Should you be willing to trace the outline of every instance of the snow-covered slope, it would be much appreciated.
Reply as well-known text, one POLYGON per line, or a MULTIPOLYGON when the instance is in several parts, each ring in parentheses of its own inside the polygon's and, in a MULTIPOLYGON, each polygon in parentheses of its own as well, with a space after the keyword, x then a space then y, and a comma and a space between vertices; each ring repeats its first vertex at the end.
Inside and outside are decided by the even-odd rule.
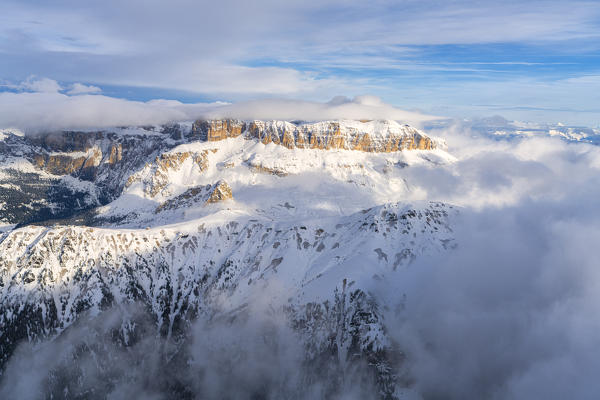
POLYGON ((130 176, 120 197, 98 210, 97 219, 125 222, 131 227, 162 224, 214 213, 215 207, 208 208, 202 201, 179 208, 162 206, 189 190, 213 184, 222 179, 232 188, 233 200, 222 206, 250 215, 257 214, 276 219, 312 218, 317 216, 344 215, 379 204, 397 201, 409 191, 400 173, 404 166, 420 164, 450 163, 454 158, 442 150, 418 150, 388 153, 372 153, 347 150, 290 149, 271 143, 267 145, 238 137, 225 139, 217 143, 199 141, 180 145, 162 154, 130 176))

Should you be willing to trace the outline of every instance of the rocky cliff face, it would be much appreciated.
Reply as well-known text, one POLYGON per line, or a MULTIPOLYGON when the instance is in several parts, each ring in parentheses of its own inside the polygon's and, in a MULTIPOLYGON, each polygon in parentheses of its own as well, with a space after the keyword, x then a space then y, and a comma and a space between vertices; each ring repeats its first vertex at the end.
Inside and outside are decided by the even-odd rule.
POLYGON ((272 143, 282 145, 288 148, 304 148, 328 150, 333 149, 340 149, 370 152, 392 152, 404 150, 432 150, 440 145, 413 127, 399 124, 393 121, 329 121, 314 123, 302 123, 296 124, 284 121, 249 121, 227 120, 211 120, 209 121, 195 121, 191 134, 201 140, 216 141, 232 137, 237 137, 243 134, 247 137, 257 139, 264 144, 272 143))
POLYGON ((246 130, 246 125, 243 121, 227 119, 228 120, 198 120, 193 123, 190 137, 196 139, 206 141, 216 141, 239 136, 246 130))
POLYGON ((152 155, 173 147, 176 143, 157 135, 119 135, 112 132, 98 132, 94 133, 74 132, 53 133, 42 139, 31 139, 32 144, 39 144, 39 147, 32 147, 29 158, 36 167, 53 175, 71 175, 89 181, 94 181, 115 191, 121 189, 124 184, 123 177, 127 176, 134 171, 152 155))
POLYGON ((119 196, 131 175, 151 159, 178 144, 167 137, 156 135, 123 135, 112 132, 59 132, 37 137, 7 135, 0 143, 0 223, 24 223, 64 217, 107 203, 119 196))
POLYGON ((313 123, 296 125, 278 121, 254 121, 249 124, 248 129, 249 136, 256 138, 265 144, 271 143, 280 144, 290 148, 305 148, 329 150, 334 149, 340 149, 370 152, 390 152, 415 149, 428 150, 436 148, 436 144, 428 137, 414 128, 391 121, 366 122, 356 121, 340 121, 313 123))
POLYGON ((125 188, 129 187, 136 182, 142 182, 144 186, 144 192, 150 197, 156 197, 169 184, 169 172, 178 171, 187 160, 191 160, 199 173, 205 170, 208 166, 207 156, 209 150, 205 150, 201 152, 175 152, 163 153, 155 157, 152 163, 147 163, 142 170, 131 175, 128 179, 125 188))

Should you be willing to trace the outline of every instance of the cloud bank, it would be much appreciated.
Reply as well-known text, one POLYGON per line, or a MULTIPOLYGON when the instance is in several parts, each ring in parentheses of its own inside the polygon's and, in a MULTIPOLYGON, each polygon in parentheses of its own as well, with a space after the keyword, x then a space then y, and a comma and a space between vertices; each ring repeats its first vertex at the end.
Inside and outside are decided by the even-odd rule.
POLYGON ((406 367, 414 377, 417 390, 424 398, 555 399, 592 399, 600 392, 600 385, 596 377, 600 367, 600 361, 594 355, 600 343, 597 332, 600 327, 599 309, 600 275, 596 256, 592 250, 600 237, 600 214, 587 197, 559 204, 552 202, 529 202, 499 210, 472 211, 463 209, 463 221, 454 227, 459 246, 453 253, 419 259, 407 272, 390 284, 407 295, 404 312, 400 317, 390 318, 390 330, 410 361, 406 367))
POLYGON ((65 129, 83 129, 138 125, 155 125, 173 122, 194 120, 200 118, 218 118, 302 120, 355 119, 393 119, 415 124, 434 118, 417 112, 405 111, 385 103, 373 96, 358 96, 353 99, 338 97, 327 103, 293 100, 270 99, 250 101, 233 104, 219 103, 203 103, 187 104, 171 100, 154 100, 146 102, 134 101, 92 94, 98 92, 99 88, 77 84, 70 88, 68 94, 58 92, 60 85, 52 80, 37 80, 31 86, 48 90, 15 93, 7 92, 0 93, 0 127, 17 129, 27 132, 51 131, 65 129))
POLYGON ((460 205, 460 216, 452 226, 458 247, 450 252, 417 258, 416 262, 373 290, 383 297, 405 295, 402 312, 388 315, 389 330, 407 355, 406 371, 415 378, 415 388, 424 398, 549 399, 592 399, 600 393, 600 385, 596 377, 600 369, 600 361, 594 355, 600 343, 600 312, 600 274, 596 249, 600 236, 600 147, 583 143, 569 142, 545 136, 495 141, 470 130, 459 124, 453 129, 436 132, 448 141, 450 150, 459 160, 448 166, 410 167, 403 169, 407 184, 424 199, 445 201, 460 205))
POLYGON ((276 99, 256 100, 237 103, 222 107, 206 114, 217 118, 226 117, 245 119, 254 119, 305 120, 357 119, 387 119, 403 121, 408 123, 417 124, 438 118, 434 116, 427 115, 417 112, 406 111, 385 103, 379 97, 367 95, 363 96, 357 96, 351 99, 340 95, 325 103, 296 100, 276 99))

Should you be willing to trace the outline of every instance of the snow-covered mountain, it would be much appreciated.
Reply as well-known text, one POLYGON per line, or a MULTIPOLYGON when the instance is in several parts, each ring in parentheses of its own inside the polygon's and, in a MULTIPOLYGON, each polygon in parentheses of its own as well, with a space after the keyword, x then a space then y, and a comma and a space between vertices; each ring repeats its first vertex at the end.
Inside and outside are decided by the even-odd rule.
MULTIPOLYGON (((107 340, 126 349, 145 335, 161 340, 165 365, 194 362, 186 350, 196 323, 239 318, 256 308, 279 311, 304 350, 303 365, 308 366, 303 379, 315 379, 313 370, 326 367, 329 373, 319 378, 323 394, 336 394, 352 375, 352 365, 364 365, 380 398, 408 397, 410 382, 398 368, 401 352, 389 338, 384 315, 402 305, 402 293, 389 297, 373 291, 392 274, 402 274, 420 255, 450 251, 456 244, 452 235, 452 222, 458 211, 451 205, 434 202, 403 202, 410 189, 401 171, 415 165, 435 165, 455 162, 442 142, 414 128, 391 121, 343 121, 305 122, 216 120, 151 127, 82 132, 58 132, 37 136, 24 136, 5 131, 0 142, 0 220, 5 224, 0 235, 0 366, 4 368, 21 342, 58 341, 74 332, 82 321, 104 321, 106 314, 118 310, 118 323, 107 340), (150 325, 143 325, 138 314, 127 311, 130 305, 138 305, 150 325)), ((101 396, 125 378, 117 376, 102 390, 84 385, 89 370, 69 370, 69 394, 101 396)), ((60 368, 48 374, 48 394, 65 391, 60 368)), ((171 397, 191 391, 187 382, 169 383, 159 389, 171 397)), ((94 355, 96 370, 104 371, 99 351, 89 346, 70 356, 94 355)))

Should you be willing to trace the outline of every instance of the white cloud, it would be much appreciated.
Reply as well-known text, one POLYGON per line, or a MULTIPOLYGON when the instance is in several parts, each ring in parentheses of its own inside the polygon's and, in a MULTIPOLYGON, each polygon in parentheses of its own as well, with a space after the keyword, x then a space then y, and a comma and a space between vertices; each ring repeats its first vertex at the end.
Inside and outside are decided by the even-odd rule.
POLYGON ((400 311, 386 316, 389 331, 406 355, 402 365, 415 383, 414 388, 425 398, 469 399, 474 398, 503 399, 535 399, 593 398, 600 390, 597 374, 600 369, 600 360, 593 356, 600 345, 600 338, 596 333, 600 328, 600 276, 595 248, 600 238, 600 146, 566 141, 546 136, 495 141, 468 130, 462 125, 456 129, 437 133, 444 136, 458 161, 449 165, 413 166, 401 170, 402 176, 417 198, 443 201, 460 205, 460 215, 451 224, 457 247, 452 251, 421 256, 411 265, 375 287, 372 292, 382 296, 406 296, 400 311))
MULTIPOLYGON (((595 255, 592 250, 600 235, 600 213, 591 203, 595 192, 575 193, 560 201, 527 201, 499 210, 489 209, 479 212, 464 208, 461 221, 453 226, 458 245, 455 251, 438 256, 424 257, 413 264, 407 273, 398 275, 392 285, 397 290, 406 294, 406 303, 400 320, 389 329, 407 355, 406 365, 415 380, 415 386, 424 398, 555 399, 574 398, 578 399, 593 398, 600 388, 597 378, 600 362, 593 354, 600 344, 600 338, 595 333, 600 328, 599 307, 600 276, 595 255)), ((589 175, 586 183, 598 185, 598 181, 589 175)))
POLYGON ((458 123, 453 127, 430 131, 431 135, 444 137, 448 145, 448 151, 458 158, 457 162, 443 166, 414 166, 403 171, 403 176, 413 190, 411 195, 414 200, 437 200, 475 209, 511 207, 527 202, 536 201, 565 201, 576 191, 584 189, 600 172, 600 146, 582 143, 567 143, 558 138, 552 138, 541 133, 536 137, 496 141, 484 136, 462 124, 458 123))
POLYGON ((323 103, 298 100, 277 99, 255 100, 233 104, 213 110, 208 113, 208 117, 229 117, 243 119, 255 119, 304 120, 358 119, 390 119, 418 125, 424 121, 435 119, 436 117, 400 109, 384 102, 375 96, 357 96, 353 100, 342 96, 334 98, 331 102, 323 103))
POLYGON ((15 87, 19 88, 18 89, 35 92, 44 93, 55 93, 62 90, 62 87, 54 80, 47 78, 39 78, 32 76, 15 87))
POLYGON ((86 85, 79 83, 74 83, 66 93, 70 95, 87 94, 99 93, 102 91, 99 87, 91 85, 86 85))
POLYGON ((79 129, 134 125, 161 124, 174 121, 185 121, 200 118, 279 119, 292 120, 361 119, 393 119, 416 124, 434 117, 399 109, 373 97, 358 97, 352 100, 346 98, 338 99, 333 103, 324 103, 293 100, 258 100, 233 104, 217 103, 205 103, 187 104, 170 100, 155 100, 147 102, 132 101, 105 96, 84 94, 73 96, 57 93, 6 93, 0 93, 0 127, 15 128, 28 132, 35 131, 50 131, 60 129, 79 129))
POLYGON ((59 93, 0 93, 0 126, 20 129, 26 132, 37 131, 49 131, 61 129, 75 129, 127 125, 159 124, 176 120, 188 120, 199 114, 211 106, 206 104, 186 106, 178 102, 164 104, 151 102, 145 103, 114 98, 101 95, 84 95, 70 96, 59 93))

